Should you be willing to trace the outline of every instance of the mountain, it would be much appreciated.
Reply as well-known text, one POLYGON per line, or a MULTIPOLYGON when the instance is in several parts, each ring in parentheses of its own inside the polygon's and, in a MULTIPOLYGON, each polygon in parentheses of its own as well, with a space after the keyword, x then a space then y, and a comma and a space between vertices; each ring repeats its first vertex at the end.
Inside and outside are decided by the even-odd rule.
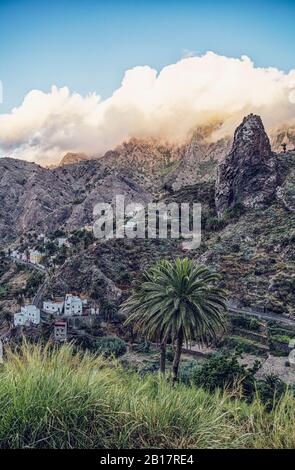
POLYGON ((214 268, 222 275, 222 284, 228 291, 231 298, 246 305, 259 305, 279 313, 295 314, 294 223, 295 195, 294 177, 295 173, 295 152, 275 153, 271 150, 270 142, 259 117, 251 115, 246 117, 236 131, 233 139, 225 139, 213 142, 206 136, 195 133, 187 143, 180 145, 167 144, 154 139, 132 139, 106 154, 100 159, 86 160, 47 170, 35 164, 12 159, 0 159, 0 244, 7 244, 21 236, 26 237, 33 231, 40 233, 62 228, 69 233, 93 222, 93 207, 98 202, 113 202, 117 194, 125 195, 127 203, 133 201, 145 204, 153 200, 160 200, 164 202, 193 202, 202 203, 202 242, 199 248, 184 253, 178 240, 130 240, 111 240, 77 249, 56 272, 51 281, 53 294, 66 286, 72 290, 75 286, 91 297, 98 279, 106 278, 110 287, 124 290, 127 278, 137 282, 140 272, 160 257, 173 258, 184 255, 214 268), (81 255, 83 262, 78 261, 81 255))
POLYGON ((57 168, 43 168, 36 164, 8 158, 0 159, 1 180, 0 185, 0 240, 7 241, 14 239, 30 230, 35 230, 37 233, 51 231, 62 226, 65 230, 70 231, 91 223, 93 219, 93 207, 98 202, 112 202, 116 194, 125 194, 127 202, 134 201, 145 203, 154 199, 164 198, 167 191, 171 193, 202 182, 215 182, 218 164, 219 166, 216 188, 216 208, 220 215, 227 209, 241 202, 246 206, 269 198, 278 185, 277 195, 288 204, 288 195, 281 187, 275 168, 276 157, 272 154, 269 143, 260 118, 250 115, 236 131, 234 143, 228 138, 212 141, 212 127, 197 129, 188 141, 178 145, 165 142, 158 139, 131 139, 108 152, 101 159, 90 159, 84 154, 67 154, 57 168))
POLYGON ((38 233, 55 230, 61 226, 69 231, 79 228, 92 222, 93 207, 98 202, 112 202, 116 194, 126 195, 126 202, 135 201, 145 203, 155 198, 162 197, 169 186, 174 190, 201 180, 212 179, 218 162, 227 147, 226 143, 209 144, 205 142, 202 136, 196 134, 188 143, 181 145, 174 145, 155 139, 133 139, 108 152, 101 159, 89 159, 85 154, 67 154, 57 168, 44 168, 36 164, 14 159, 4 158, 0 159, 0 172, 1 176, 0 189, 0 241, 10 241, 30 230, 34 230, 38 233))
POLYGON ((77 164, 67 165, 52 170, 43 168, 35 164, 3 157, 0 161, 0 172, 1 176, 0 185, 0 242, 10 241, 33 229, 37 233, 52 231, 62 226, 69 232, 92 222, 93 206, 98 202, 111 202, 116 194, 124 194, 128 203, 134 200, 144 203, 152 199, 151 194, 128 177, 123 171, 119 173, 108 168, 98 161, 85 161, 77 164))

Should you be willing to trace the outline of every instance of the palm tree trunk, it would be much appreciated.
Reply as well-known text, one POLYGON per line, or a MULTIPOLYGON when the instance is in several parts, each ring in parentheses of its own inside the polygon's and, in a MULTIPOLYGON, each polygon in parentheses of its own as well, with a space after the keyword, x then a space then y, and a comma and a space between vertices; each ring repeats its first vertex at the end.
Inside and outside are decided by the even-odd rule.
POLYGON ((160 357, 160 372, 163 374, 165 374, 166 360, 166 352, 167 340, 163 340, 160 345, 160 352, 161 350, 160 357))
POLYGON ((176 383, 176 382, 178 378, 178 372, 181 355, 182 351, 183 341, 183 335, 181 334, 177 337, 176 344, 174 358, 173 362, 172 373, 172 378, 173 384, 176 383))

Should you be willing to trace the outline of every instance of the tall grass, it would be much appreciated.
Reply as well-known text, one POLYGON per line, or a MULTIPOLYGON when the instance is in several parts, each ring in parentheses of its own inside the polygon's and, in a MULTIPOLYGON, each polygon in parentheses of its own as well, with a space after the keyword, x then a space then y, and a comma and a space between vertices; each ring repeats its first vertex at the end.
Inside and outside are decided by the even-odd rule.
POLYGON ((232 398, 228 392, 209 394, 202 390, 180 384, 173 388, 158 376, 152 375, 141 378, 136 374, 123 371, 117 362, 107 362, 102 358, 86 354, 73 354, 72 346, 66 345, 58 349, 24 344, 18 353, 8 352, 6 361, 0 370, 0 448, 23 448, 28 447, 47 448, 199 448, 276 447, 295 447, 295 432, 294 427, 295 401, 287 394, 273 413, 266 413, 261 403, 257 400, 251 405, 232 398))

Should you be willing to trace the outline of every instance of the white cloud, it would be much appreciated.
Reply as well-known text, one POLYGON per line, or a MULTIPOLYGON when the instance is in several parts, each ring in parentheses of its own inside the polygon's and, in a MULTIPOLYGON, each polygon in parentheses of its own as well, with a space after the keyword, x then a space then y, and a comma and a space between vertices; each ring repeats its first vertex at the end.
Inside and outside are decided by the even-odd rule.
POLYGON ((246 55, 238 59, 218 55, 210 51, 202 56, 183 58, 175 64, 168 65, 159 72, 148 66, 138 66, 126 72, 121 85, 110 98, 102 101, 99 95, 94 94, 84 97, 78 94, 71 94, 68 88, 59 88, 53 87, 48 94, 36 89, 28 93, 20 107, 13 109, 11 113, 0 115, 0 147, 3 153, 32 161, 46 163, 58 161, 66 151, 81 151, 91 154, 100 155, 130 137, 160 137, 173 141, 184 139, 195 127, 218 121, 223 123, 215 138, 231 133, 244 115, 252 112, 260 114, 269 129, 295 117, 295 69, 287 74, 275 68, 257 68, 246 55))

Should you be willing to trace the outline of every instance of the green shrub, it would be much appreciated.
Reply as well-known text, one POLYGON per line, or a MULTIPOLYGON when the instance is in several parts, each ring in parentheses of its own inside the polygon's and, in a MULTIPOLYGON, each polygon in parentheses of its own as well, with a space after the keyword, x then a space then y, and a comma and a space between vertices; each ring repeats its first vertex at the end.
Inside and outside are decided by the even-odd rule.
POLYGON ((273 335, 271 336, 271 340, 272 340, 286 344, 289 344, 292 338, 290 336, 284 335, 273 335))
POLYGON ((218 388, 222 389, 226 388, 233 389, 239 387, 247 398, 249 400, 253 399, 255 388, 255 375, 261 364, 257 361, 252 368, 248 368, 238 362, 239 355, 236 354, 232 355, 216 353, 211 355, 205 362, 204 364, 200 365, 194 361, 183 368, 181 378, 187 383, 192 383, 197 386, 202 387, 211 392, 218 388))
POLYGON ((168 347, 166 351, 166 359, 168 362, 172 362, 174 358, 174 352, 172 348, 173 347, 168 347))
POLYGON ((241 328, 250 330, 257 331, 260 329, 261 323, 256 319, 252 317, 253 318, 248 318, 244 317, 240 316, 242 317, 233 317, 231 320, 233 326, 236 326, 241 328))
POLYGON ((141 343, 139 343, 137 344, 132 347, 133 351, 135 351, 141 353, 146 353, 146 354, 150 352, 151 344, 149 341, 145 341, 141 343))
POLYGON ((126 343, 121 339, 117 337, 109 337, 105 336, 107 337, 102 337, 98 339, 94 342, 93 348, 97 353, 101 354, 106 357, 108 357, 113 356, 118 357, 126 353, 127 348, 126 347, 126 343))

